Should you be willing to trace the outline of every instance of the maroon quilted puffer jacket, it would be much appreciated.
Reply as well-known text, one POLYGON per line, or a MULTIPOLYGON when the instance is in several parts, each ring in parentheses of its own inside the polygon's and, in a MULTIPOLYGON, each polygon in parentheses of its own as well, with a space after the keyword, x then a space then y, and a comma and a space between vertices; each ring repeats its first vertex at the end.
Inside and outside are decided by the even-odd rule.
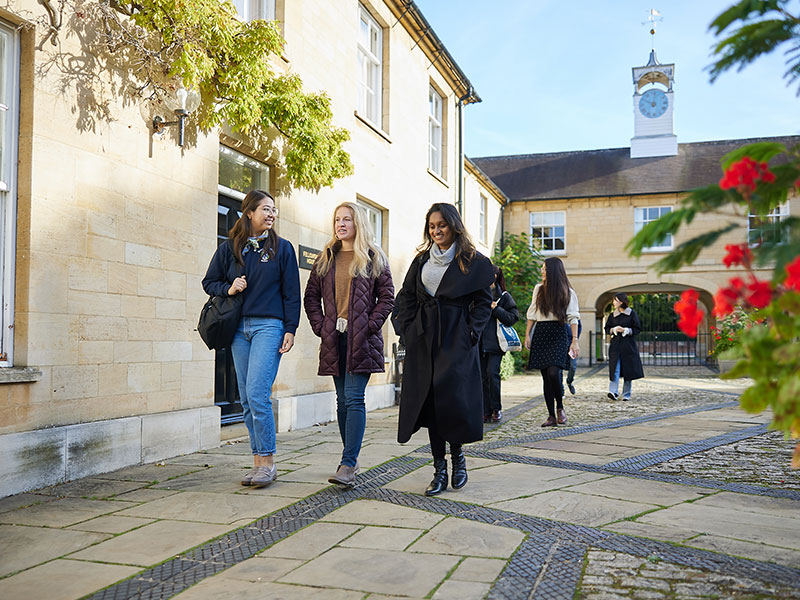
MULTIPOLYGON (((384 371, 384 346, 381 328, 394 307, 394 289, 390 270, 388 265, 377 278, 354 277, 351 282, 348 311, 347 348, 347 371, 353 373, 372 373, 384 371)), ((337 311, 335 299, 335 262, 324 278, 318 275, 315 267, 311 272, 304 295, 304 308, 314 333, 321 338, 318 375, 339 375, 338 333, 336 329, 337 311)))

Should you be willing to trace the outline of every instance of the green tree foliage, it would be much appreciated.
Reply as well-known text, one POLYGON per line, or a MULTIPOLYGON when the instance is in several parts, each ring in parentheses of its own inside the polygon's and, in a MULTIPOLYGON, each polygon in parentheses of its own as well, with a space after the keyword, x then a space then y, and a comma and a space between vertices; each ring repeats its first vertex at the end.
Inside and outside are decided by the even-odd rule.
MULTIPOLYGON (((227 126, 246 135, 255 147, 283 160, 286 176, 293 186, 310 189, 333 185, 334 180, 352 174, 352 165, 343 145, 349 138, 348 130, 334 126, 330 98, 323 92, 305 92, 299 77, 290 71, 277 73, 272 65, 281 58, 284 43, 276 23, 259 20, 244 22, 239 19, 232 4, 225 0, 62 0, 61 12, 71 13, 69 35, 76 35, 91 46, 91 52, 104 55, 103 63, 110 70, 128 75, 131 84, 123 92, 137 95, 159 106, 180 84, 200 91, 203 104, 190 121, 206 133, 219 126, 227 126)), ((73 69, 81 61, 71 60, 66 66, 73 69)), ((85 62, 96 57, 80 57, 85 62)))
MULTIPOLYGON (((535 286, 541 279, 541 268, 543 261, 542 255, 531 247, 528 234, 505 234, 502 250, 500 243, 496 245, 492 262, 502 269, 508 291, 514 299, 520 313, 520 320, 515 324, 515 328, 521 340, 524 340, 526 325, 525 315, 530 304, 533 290, 535 286)), ((516 370, 522 370, 527 362, 529 352, 523 347, 522 351, 513 353, 516 370)))
MULTIPOLYGON (((741 227, 752 213, 757 226, 745 244, 727 246, 726 266, 743 265, 747 270, 716 292, 714 314, 722 318, 743 307, 748 317, 745 327, 737 330, 738 342, 720 353, 720 357, 740 359, 725 378, 749 376, 755 383, 742 394, 740 401, 745 410, 757 413, 769 407, 773 413, 772 427, 800 439, 800 219, 792 217, 775 222, 767 215, 800 189, 800 145, 790 148, 778 143, 760 143, 745 146, 723 157, 721 166, 724 174, 719 184, 695 190, 682 201, 679 209, 643 227, 626 246, 632 256, 640 256, 644 249, 692 222, 697 214, 716 214, 719 226, 682 243, 670 254, 654 265, 659 272, 675 271, 693 262, 701 252, 725 234, 741 227), (752 265, 773 266, 771 282, 758 281, 752 265)), ((790 0, 741 0, 718 16, 710 26, 717 35, 733 30, 713 48, 717 59, 710 68, 712 80, 736 65, 740 70, 758 57, 788 45, 786 78, 790 85, 800 78, 800 18, 789 12, 790 0)), ((690 313, 700 309, 685 301, 680 311, 690 313)), ((800 447, 798 443, 792 465, 800 468, 800 447)))

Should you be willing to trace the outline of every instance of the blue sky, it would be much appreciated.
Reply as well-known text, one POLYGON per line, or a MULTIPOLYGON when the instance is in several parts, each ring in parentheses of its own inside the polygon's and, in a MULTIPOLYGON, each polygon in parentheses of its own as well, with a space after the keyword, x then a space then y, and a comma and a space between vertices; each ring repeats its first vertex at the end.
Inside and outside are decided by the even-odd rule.
POLYGON ((655 49, 661 63, 675 63, 675 130, 679 143, 800 133, 800 98, 796 97, 797 85, 787 89, 782 76, 785 69, 780 51, 761 59, 741 72, 728 72, 711 85, 705 68, 711 63, 710 48, 715 38, 706 29, 715 16, 732 4, 733 0, 673 0, 654 4, 633 0, 578 0, 569 3, 553 0, 498 0, 490 5, 479 0, 415 0, 418 6, 484 101, 465 108, 465 147, 468 157, 622 147, 628 147, 633 134, 632 67, 646 64, 651 47, 650 33, 645 25, 648 9, 657 8, 664 18, 657 26, 655 49))

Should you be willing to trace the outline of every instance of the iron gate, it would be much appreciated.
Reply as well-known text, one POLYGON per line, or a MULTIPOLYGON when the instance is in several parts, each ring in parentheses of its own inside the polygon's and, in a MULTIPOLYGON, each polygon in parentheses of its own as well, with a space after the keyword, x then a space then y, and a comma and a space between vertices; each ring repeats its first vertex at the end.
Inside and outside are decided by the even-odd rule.
MULTIPOLYGON (((681 332, 645 332, 638 335, 636 341, 643 366, 716 366, 716 359, 710 354, 713 350, 713 337, 710 332, 699 332, 696 338, 689 338, 681 332)), ((608 343, 604 333, 589 332, 590 339, 589 360, 591 365, 607 362, 608 356, 608 343)))

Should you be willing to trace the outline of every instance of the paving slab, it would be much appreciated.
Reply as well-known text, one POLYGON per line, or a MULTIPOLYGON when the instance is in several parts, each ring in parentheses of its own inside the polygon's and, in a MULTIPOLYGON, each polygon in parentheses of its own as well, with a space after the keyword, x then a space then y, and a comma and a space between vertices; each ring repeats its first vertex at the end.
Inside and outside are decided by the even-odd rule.
POLYGON ((421 531, 413 529, 400 529, 394 528, 368 526, 341 542, 340 546, 344 547, 367 548, 390 550, 397 550, 401 551, 405 549, 420 536, 421 531))
POLYGON ((192 521, 209 523, 228 524, 243 519, 256 519, 293 503, 293 499, 275 496, 262 496, 199 492, 183 492, 168 497, 135 506, 120 512, 119 515, 130 516, 192 521))
POLYGON ((461 562, 458 567, 450 576, 450 580, 454 580, 484 583, 492 583, 500 574, 507 564, 505 560, 500 559, 469 557, 461 562))
POLYGON ((654 509, 654 505, 583 494, 563 490, 547 492, 519 499, 495 503, 492 507, 547 519, 591 526, 601 526, 654 509))
POLYGON ((115 480, 144 482, 149 484, 162 482, 172 478, 181 476, 194 471, 200 470, 201 467, 189 465, 176 465, 154 463, 150 464, 134 466, 95 476, 100 479, 111 479, 115 480))
POLYGON ((9 600, 22 599, 73 600, 84 596, 137 573, 139 569, 135 567, 94 563, 63 559, 49 562, 14 575, 0 581, 0 597, 9 600))
POLYGON ((481 600, 486 597, 491 587, 489 583, 480 583, 463 581, 449 580, 443 583, 432 596, 433 600, 481 600))
MULTIPOLYGON (((327 482, 327 479, 336 472, 338 462, 336 460, 323 464, 313 464, 299 468, 288 473, 279 473, 279 480, 306 483, 316 483, 327 482)), ((282 465, 278 462, 278 468, 280 469, 282 465)))
POLYGON ((616 457, 602 456, 573 452, 568 455, 560 455, 548 449, 540 449, 521 446, 522 447, 514 447, 504 448, 499 452, 548 459, 568 460, 572 462, 589 465, 603 465, 618 459, 616 457))
POLYGON ((515 529, 450 517, 435 526, 421 538, 409 547, 410 552, 501 558, 509 558, 526 536, 515 529))
POLYGON ((764 543, 800 551, 800 518, 768 515, 759 513, 702 505, 703 500, 688 504, 682 504, 667 508, 642 516, 638 520, 642 522, 693 530, 698 533, 704 533, 759 543, 764 543))
POLYGON ((148 502, 174 495, 181 492, 169 490, 147 488, 143 488, 134 491, 125 493, 113 498, 116 500, 122 500, 134 502, 148 502))
POLYGON ((98 561, 146 567, 163 561, 177 554, 227 532, 230 528, 223 525, 178 521, 162 520, 118 536, 70 555, 69 558, 90 561, 98 561))
POLYGON ((631 521, 627 520, 622 520, 603 527, 603 529, 626 535, 629 535, 664 541, 679 543, 697 536, 697 532, 687 529, 671 526, 654 525, 636 520, 631 521))
POLYGON ((573 452, 601 456, 611 456, 630 448, 624 446, 621 442, 617 444, 610 443, 606 444, 601 444, 596 442, 572 441, 566 438, 546 440, 527 444, 529 447, 550 450, 556 453, 566 453, 561 457, 565 460, 571 460, 567 455, 573 452))
POLYGON ((227 579, 235 579, 245 581, 257 582, 264 581, 273 581, 283 576, 304 563, 304 560, 293 559, 274 557, 265 557, 262 555, 257 555, 256 557, 248 559, 218 574, 216 577, 227 579))
POLYGON ((684 543, 690 546, 756 560, 776 563, 800 569, 800 551, 764 544, 732 539, 727 537, 703 534, 684 543))
POLYGON ((212 451, 208 452, 191 454, 168 459, 165 462, 170 465, 183 465, 201 467, 237 467, 244 468, 253 466, 253 459, 251 455, 231 454, 219 454, 212 451))
POLYGON ((103 541, 111 537, 107 534, 84 532, 49 528, 5 525, 0 525, 0 577, 73 552, 103 541))
POLYGON ((724 509, 758 513, 769 515, 789 517, 800 517, 800 500, 762 496, 756 496, 745 494, 729 492, 721 492, 703 499, 702 505, 716 507, 724 509))
POLYGON ((360 529, 358 525, 316 522, 312 524, 265 550, 261 555, 265 557, 276 557, 308 560, 320 555, 360 529))
POLYGON ((431 528, 443 519, 443 515, 412 508, 371 500, 355 500, 321 518, 322 522, 328 521, 333 522, 396 527, 427 530, 431 528))
POLYGON ((71 497, 100 499, 104 499, 145 487, 146 484, 141 482, 106 480, 95 478, 86 478, 70 482, 44 488, 37 491, 37 493, 61 497, 71 497))
POLYGON ((258 496, 262 495, 267 496, 277 496, 296 499, 307 497, 321 490, 331 486, 327 481, 323 483, 311 483, 291 482, 279 477, 272 484, 262 487, 239 486, 237 494, 258 496))
POLYGON ((632 477, 616 476, 604 479, 575 485, 566 489, 570 491, 663 506, 668 506, 691 500, 695 500, 716 492, 717 490, 636 478, 632 477))
POLYGON ((6 512, 24 507, 51 501, 55 499, 54 497, 31 493, 22 493, 12 496, 8 496, 4 498, 0 499, 0 513, 6 512))
POLYGON ((56 527, 64 527, 103 515, 119 511, 135 505, 133 502, 115 501, 89 500, 80 498, 61 498, 48 503, 38 504, 0 514, 0 523, 24 525, 56 527))
POLYGON ((382 550, 349 548, 334 548, 280 579, 283 582, 330 588, 337 588, 387 594, 398 594, 424 597, 436 587, 459 561, 458 557, 452 556, 420 554, 382 550))
POLYGON ((241 480, 245 473, 252 468, 218 467, 212 467, 162 482, 151 487, 155 489, 164 489, 186 491, 234 493, 242 489, 241 480))
POLYGON ((180 600, 234 600, 251 599, 268 600, 361 600, 364 594, 360 592, 282 584, 271 582, 251 582, 214 577, 203 580, 175 597, 180 600))
POLYGON ((113 534, 119 534, 153 522, 153 519, 144 519, 142 518, 112 515, 108 516, 103 516, 70 526, 68 529, 73 530, 88 531, 113 534))

